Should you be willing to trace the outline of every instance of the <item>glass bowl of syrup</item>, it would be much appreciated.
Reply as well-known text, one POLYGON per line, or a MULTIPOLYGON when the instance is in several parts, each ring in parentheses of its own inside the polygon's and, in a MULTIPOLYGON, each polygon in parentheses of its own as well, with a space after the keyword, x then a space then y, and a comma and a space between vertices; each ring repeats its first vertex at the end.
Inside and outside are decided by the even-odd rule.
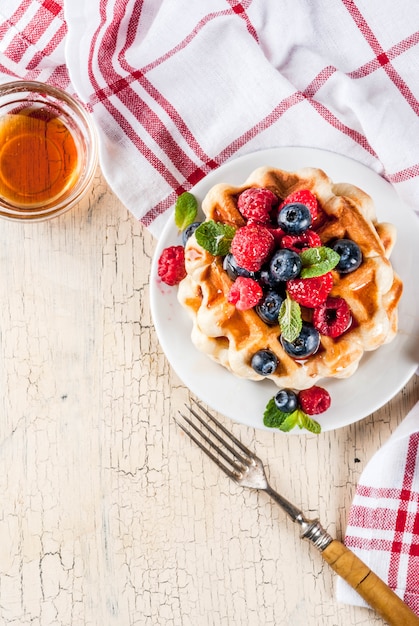
POLYGON ((0 85, 0 216, 14 220, 40 221, 60 215, 75 205, 88 190, 97 166, 97 138, 90 115, 83 105, 62 90, 39 82, 15 81, 0 85))

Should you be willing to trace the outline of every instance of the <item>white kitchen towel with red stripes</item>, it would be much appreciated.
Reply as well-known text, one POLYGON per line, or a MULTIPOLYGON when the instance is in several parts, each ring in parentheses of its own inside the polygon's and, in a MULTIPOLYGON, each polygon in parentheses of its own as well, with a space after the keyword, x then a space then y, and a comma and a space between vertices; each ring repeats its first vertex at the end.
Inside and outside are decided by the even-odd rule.
MULTIPOLYGON (((346 533, 345 544, 354 552, 408 604, 412 610, 419 614, 419 405, 416 405, 389 439, 368 463, 361 476, 351 508, 346 533)), ((340 578, 337 582, 337 596, 339 601, 362 606, 366 605, 358 594, 340 578)))
POLYGON ((158 237, 177 196, 227 160, 259 149, 280 146, 310 146, 336 151, 362 162, 391 181, 407 205, 415 209, 419 204, 419 161, 417 148, 419 137, 419 3, 410 2, 406 11, 392 0, 343 0, 339 2, 291 0, 111 0, 2 0, 0 7, 0 81, 16 77, 49 81, 76 93, 92 111, 101 137, 100 162, 110 186, 132 212, 158 237))
POLYGON ((0 83, 18 79, 33 80, 50 83, 69 91, 74 91, 70 85, 65 55, 65 43, 67 31, 67 26, 63 13, 62 0, 1 0, 0 5, 0 83))

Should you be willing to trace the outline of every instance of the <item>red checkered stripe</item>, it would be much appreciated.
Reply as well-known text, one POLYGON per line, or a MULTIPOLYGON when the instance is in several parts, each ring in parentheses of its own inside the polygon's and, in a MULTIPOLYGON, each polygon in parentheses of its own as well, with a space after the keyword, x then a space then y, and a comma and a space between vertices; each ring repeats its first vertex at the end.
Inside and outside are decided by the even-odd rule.
POLYGON ((136 4, 125 35, 118 33, 125 7, 124 0, 117 0, 114 5, 113 19, 111 24, 107 24, 107 0, 101 0, 100 5, 101 23, 92 42, 91 53, 89 60, 89 75, 95 94, 89 103, 93 108, 98 101, 102 103, 130 139, 163 178, 173 189, 172 193, 145 215, 142 221, 148 226, 159 215, 172 205, 178 195, 190 188, 224 160, 220 154, 217 158, 211 158, 201 147, 177 111, 147 78, 147 73, 157 65, 162 63, 187 45, 206 25, 219 17, 233 13, 245 21, 249 32, 256 38, 256 33, 247 16, 245 8, 252 0, 231 7, 222 12, 215 12, 205 16, 178 46, 141 70, 132 67, 125 61, 125 53, 134 39, 141 19, 141 3, 136 4), (182 184, 175 178, 165 163, 158 159, 153 151, 143 142, 134 129, 109 98, 116 93, 123 104, 156 140, 170 161, 176 164, 184 179, 182 184), (138 82, 148 94, 152 96, 156 104, 162 107, 174 123, 176 130, 195 154, 196 160, 192 160, 181 148, 175 137, 171 135, 158 115, 130 86, 134 81, 138 82), (106 89, 101 89, 94 70, 95 50, 106 50, 102 57, 99 53, 98 65, 101 75, 107 85, 106 89), (119 75, 107 60, 117 54, 122 67, 125 71, 124 76, 119 75), (120 51, 115 48, 120 36, 126 36, 120 51), (196 161, 203 162, 206 166, 197 168, 196 161), (97 40, 100 36, 100 47, 97 40))
MULTIPOLYGON (((395 69, 392 62, 395 59, 411 48, 419 45, 419 31, 415 31, 408 37, 394 45, 389 50, 384 50, 377 39, 368 23, 353 0, 341 0, 352 17, 355 23, 371 48, 374 55, 370 62, 357 69, 348 75, 352 78, 362 78, 381 68, 386 72, 390 81, 414 112, 419 116, 419 101, 406 83, 395 69)), ((394 184, 406 181, 419 176, 419 162, 403 170, 387 174, 387 179, 394 184)))
MULTIPOLYGON (((252 125, 219 153, 212 155, 206 154, 202 147, 191 133, 181 116, 147 77, 149 71, 185 47, 203 29, 220 17, 228 15, 244 21, 249 34, 257 40, 256 27, 252 24, 248 11, 252 0, 237 3, 232 0, 226 0, 226 10, 206 14, 176 47, 147 66, 140 69, 131 67, 125 59, 125 53, 135 38, 135 34, 141 23, 142 2, 136 3, 128 28, 124 34, 119 30, 125 7, 125 0, 115 0, 112 21, 109 23, 109 1, 101 0, 100 5, 101 21, 92 44, 89 62, 89 76, 95 92, 91 102, 93 108, 99 101, 121 127, 129 139, 172 188, 172 192, 149 211, 141 220, 148 227, 156 217, 172 206, 178 194, 190 188, 208 173, 237 152, 262 131, 266 131, 288 111, 303 101, 308 102, 327 123, 357 144, 370 155, 377 156, 364 135, 350 127, 316 98, 318 92, 338 69, 333 67, 326 67, 313 78, 303 91, 298 91, 279 102, 271 112, 252 125), (163 162, 145 143, 121 112, 109 99, 116 95, 153 138, 167 157, 167 162, 163 162), (192 157, 184 153, 175 135, 168 130, 158 113, 159 106, 169 115, 176 131, 192 150, 192 157), (134 82, 138 83, 158 106, 152 107, 139 97, 132 87, 134 82), (174 163, 184 179, 180 182, 175 178, 168 166, 168 162, 174 163), (122 72, 117 72, 108 59, 117 55, 122 72), (122 38, 124 42, 120 49, 116 47, 122 38), (96 65, 95 50, 99 51, 96 65), (104 79, 107 87, 101 88, 104 79), (95 77, 98 70, 101 76, 95 77)), ((387 50, 383 49, 361 12, 352 0, 341 0, 371 49, 371 60, 352 71, 349 75, 352 79, 363 78, 383 68, 392 84, 414 112, 419 112, 419 102, 393 65, 393 61, 405 52, 419 43, 419 32, 414 33, 387 50)), ((394 183, 404 182, 419 176, 419 163, 412 163, 407 169, 386 173, 387 178, 394 183)))
POLYGON ((403 581, 406 602, 419 614, 419 597, 417 590, 419 575, 419 491, 413 488, 413 478, 419 471, 419 433, 414 433, 409 438, 402 482, 399 488, 381 488, 358 485, 354 502, 350 512, 347 535, 344 543, 349 547, 367 551, 387 552, 390 556, 388 571, 388 585, 394 589, 399 588, 399 580, 403 581), (373 531, 368 536, 355 536, 354 528, 373 531), (362 504, 357 504, 357 497, 362 498, 362 504))
POLYGON ((64 89, 69 88, 70 82, 64 58, 64 44, 67 28, 63 13, 62 0, 24 0, 15 9, 8 14, 4 14, 5 9, 0 7, 0 15, 2 19, 0 26, 0 72, 12 79, 37 80, 55 85, 64 89))
POLYGON ((123 34, 118 32, 124 12, 124 0, 115 1, 112 24, 107 25, 107 0, 100 0, 101 21, 92 44, 89 62, 89 77, 96 92, 89 103, 93 107, 100 101, 135 145, 172 188, 172 193, 151 209, 141 220, 148 227, 156 217, 172 206, 179 194, 189 189, 206 175, 230 157, 261 131, 266 129, 295 104, 304 100, 304 94, 297 93, 291 98, 286 98, 267 116, 228 146, 221 152, 213 157, 206 154, 189 130, 181 116, 147 78, 147 73, 157 65, 162 63, 187 45, 200 31, 217 18, 230 15, 236 15, 245 22, 248 33, 257 40, 256 30, 246 12, 252 0, 248 0, 239 4, 231 0, 227 0, 226 4, 231 5, 226 10, 207 14, 178 46, 141 70, 133 68, 126 62, 124 54, 134 39, 141 17, 141 2, 134 9, 130 23, 125 35, 125 42, 120 51, 116 49, 116 43, 123 34), (144 143, 135 130, 117 108, 110 102, 109 97, 117 94, 123 103, 156 139, 170 161, 174 163, 184 178, 182 184, 175 178, 165 163, 158 159, 153 151, 144 143), (153 109, 129 87, 134 81, 139 82, 144 89, 169 115, 177 130, 196 155, 196 160, 192 160, 182 149, 153 109), (101 89, 95 75, 95 49, 107 51, 97 60, 101 75, 101 80, 105 79, 107 85, 106 89, 101 89), (122 67, 127 72, 123 76, 119 75, 108 61, 109 57, 117 54, 122 67), (205 164, 197 167, 196 161, 205 164))

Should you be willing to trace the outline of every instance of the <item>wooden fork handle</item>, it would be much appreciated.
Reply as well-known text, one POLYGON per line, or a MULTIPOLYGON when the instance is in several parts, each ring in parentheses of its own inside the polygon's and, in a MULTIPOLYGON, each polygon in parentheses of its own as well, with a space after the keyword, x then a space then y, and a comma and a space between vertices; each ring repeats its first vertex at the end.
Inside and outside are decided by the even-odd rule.
POLYGON ((341 542, 333 540, 321 553, 325 560, 339 576, 345 580, 378 614, 392 626, 419 626, 419 617, 415 614, 411 610, 369 567, 341 542))

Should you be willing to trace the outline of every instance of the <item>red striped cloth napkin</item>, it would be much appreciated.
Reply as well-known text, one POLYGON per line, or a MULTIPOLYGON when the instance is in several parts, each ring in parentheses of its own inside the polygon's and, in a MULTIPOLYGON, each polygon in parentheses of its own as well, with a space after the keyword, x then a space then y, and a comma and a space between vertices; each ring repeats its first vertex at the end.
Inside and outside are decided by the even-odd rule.
MULTIPOLYGON (((354 552, 408 604, 419 616, 419 405, 416 405, 391 437, 373 457, 362 473, 351 508, 346 533, 345 544, 354 552)), ((362 606, 366 606, 361 597, 340 578, 337 582, 337 597, 339 601, 362 606)))
MULTIPOLYGON (((76 95, 92 112, 100 135, 100 166, 110 185, 131 212, 158 237, 178 194, 188 189, 225 161, 259 149, 281 146, 308 146, 332 150, 360 161, 389 180, 412 211, 419 207, 419 2, 410 2, 407 8, 393 0, 285 1, 247 0, 63 0, 2 0, 0 7, 0 82, 19 78, 50 82, 76 95)), ((418 511, 417 430, 419 408, 415 410, 391 440, 377 453, 361 480, 349 521, 347 543, 368 562, 377 557, 377 568, 417 611, 419 587, 418 556, 418 511), (399 435, 410 428, 411 434, 399 435)), ((359 601, 343 588, 339 588, 339 597, 349 603, 359 601)))
POLYGON ((157 237, 177 196, 226 160, 263 148, 282 146, 307 146, 323 148, 353 157, 389 179, 409 206, 419 207, 419 160, 417 148, 419 133, 419 3, 411 2, 407 11, 391 0, 330 0, 268 2, 261 0, 87 0, 2 0, 0 7, 0 81, 16 77, 48 81, 76 93, 91 109, 101 136, 100 166, 111 187, 127 206, 157 237))

